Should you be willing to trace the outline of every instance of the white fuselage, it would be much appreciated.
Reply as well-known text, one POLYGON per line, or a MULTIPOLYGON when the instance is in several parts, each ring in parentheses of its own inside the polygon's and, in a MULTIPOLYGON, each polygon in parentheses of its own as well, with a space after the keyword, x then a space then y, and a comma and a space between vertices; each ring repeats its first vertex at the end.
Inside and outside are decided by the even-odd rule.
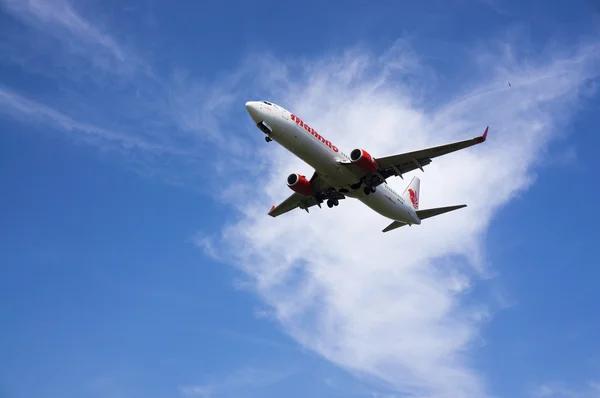
POLYGON ((385 182, 377 187, 376 191, 367 195, 360 189, 352 189, 351 185, 356 184, 360 177, 355 174, 354 169, 339 163, 352 161, 334 145, 299 118, 280 106, 269 102, 261 101, 251 101, 246 103, 246 108, 255 123, 263 122, 267 124, 269 129, 266 134, 317 171, 322 178, 337 189, 345 189, 349 191, 344 196, 356 198, 378 213, 393 220, 411 224, 420 224, 421 220, 417 216, 414 209, 402 196, 398 194, 385 182))

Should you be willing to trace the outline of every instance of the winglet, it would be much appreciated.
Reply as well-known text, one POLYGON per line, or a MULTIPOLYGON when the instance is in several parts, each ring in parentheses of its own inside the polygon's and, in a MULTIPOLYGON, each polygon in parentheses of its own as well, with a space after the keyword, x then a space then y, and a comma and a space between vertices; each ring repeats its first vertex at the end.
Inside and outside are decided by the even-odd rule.
POLYGON ((275 207, 276 206, 272 205, 271 209, 270 209, 268 214, 271 215, 271 214, 275 208, 275 207))
POLYGON ((485 130, 483 135, 479 137, 477 137, 477 139, 479 143, 484 143, 482 142, 486 141, 487 136, 489 127, 488 125, 485 130))

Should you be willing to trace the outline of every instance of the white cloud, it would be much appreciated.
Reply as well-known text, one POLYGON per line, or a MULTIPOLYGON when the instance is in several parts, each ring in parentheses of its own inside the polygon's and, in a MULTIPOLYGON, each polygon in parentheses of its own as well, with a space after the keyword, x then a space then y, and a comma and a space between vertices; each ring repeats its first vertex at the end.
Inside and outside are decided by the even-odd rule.
MULTIPOLYGON (((379 231, 390 222, 352 199, 343 201, 338 208, 292 212, 274 220, 266 215, 269 208, 291 194, 284 181, 289 172, 312 173, 309 167, 272 143, 264 145, 255 156, 263 173, 259 180, 236 181, 229 189, 250 194, 226 196, 240 211, 240 221, 225 228, 219 249, 250 278, 253 288, 272 309, 281 327, 300 343, 355 374, 382 381, 397 391, 420 397, 486 397, 485 377, 469 362, 480 337, 480 328, 490 319, 493 309, 485 303, 467 303, 466 296, 477 278, 489 272, 482 240, 496 211, 535 180, 534 167, 545 147, 576 111, 584 81, 598 74, 599 46, 583 46, 569 54, 554 53, 520 63, 512 51, 498 52, 493 49, 464 65, 475 69, 472 76, 488 75, 442 96, 448 100, 440 105, 431 71, 422 74, 420 60, 403 44, 380 56, 360 50, 318 60, 284 63, 270 57, 264 64, 277 73, 272 79, 264 78, 263 93, 274 87, 269 99, 292 110, 344 151, 360 146, 376 157, 481 135, 486 125, 491 126, 487 143, 434 161, 421 176, 422 208, 467 203, 466 209, 425 221, 422 225, 383 234, 379 231), (512 88, 505 83, 508 75, 512 81, 512 88)), ((391 185, 401 192, 409 180, 390 179, 391 185)), ((218 249, 211 240, 212 255, 218 249)), ((256 140, 263 139, 256 129, 256 140)))

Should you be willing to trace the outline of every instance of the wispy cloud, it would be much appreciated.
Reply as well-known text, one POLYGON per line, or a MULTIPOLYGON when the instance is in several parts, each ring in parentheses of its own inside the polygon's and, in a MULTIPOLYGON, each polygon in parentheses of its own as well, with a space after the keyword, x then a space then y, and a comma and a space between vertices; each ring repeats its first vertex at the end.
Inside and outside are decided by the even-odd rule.
POLYGON ((564 383, 557 382, 547 383, 537 385, 530 389, 530 397, 535 398, 600 398, 600 382, 596 381, 591 381, 582 386, 576 387, 567 385, 564 383))
MULTIPOLYGON (((221 78, 208 81, 175 65, 169 65, 170 70, 159 77, 154 70, 153 60, 144 58, 129 40, 126 45, 114 31, 87 16, 90 5, 85 3, 75 5, 70 0, 28 1, 0 0, 3 9, 23 24, 18 30, 19 34, 6 35, 0 42, 0 54, 4 62, 17 64, 36 78, 44 78, 43 85, 52 89, 52 105, 35 96, 30 85, 24 90, 19 90, 20 80, 4 75, 0 94, 6 108, 0 111, 6 115, 31 124, 35 123, 43 131, 46 121, 58 131, 66 132, 71 139, 94 145, 103 150, 129 151, 125 161, 137 171, 149 176, 157 177, 171 183, 193 185, 200 176, 206 179, 205 184, 195 184, 199 190, 213 183, 214 173, 199 164, 212 168, 225 165, 230 171, 243 170, 245 166, 241 161, 227 159, 228 154, 242 155, 247 150, 247 142, 231 139, 235 128, 225 123, 223 116, 231 110, 240 80, 245 71, 224 74, 221 78)), ((244 111, 243 102, 239 104, 239 113, 244 111)))
POLYGON ((210 382, 202 384, 186 386, 181 386, 180 391, 185 397, 196 398, 210 398, 224 396, 240 396, 239 394, 252 389, 264 388, 279 382, 293 374, 293 372, 288 372, 280 370, 267 370, 250 367, 246 367, 238 370, 226 376, 210 382))
POLYGON ((30 72, 53 78, 52 85, 66 86, 59 91, 58 100, 76 102, 81 98, 73 98, 72 91, 83 90, 90 92, 85 99, 94 110, 101 108, 123 123, 140 125, 149 133, 168 135, 170 140, 179 140, 180 146, 198 148, 206 144, 215 145, 221 149, 240 154, 247 148, 241 140, 232 141, 224 118, 236 104, 240 113, 244 111, 243 103, 235 103, 242 88, 243 78, 248 76, 249 71, 242 69, 235 72, 228 71, 210 81, 177 65, 168 65, 165 73, 159 74, 155 71, 154 60, 151 56, 144 57, 131 41, 126 42, 119 35, 97 21, 86 17, 84 13, 89 6, 85 2, 77 7, 69 0, 25 0, 0 0, 3 7, 16 19, 23 22, 27 28, 18 34, 4 37, 0 43, 0 50, 5 53, 6 62, 12 61, 30 72), (84 84, 93 84, 93 90, 89 87, 66 85, 72 80, 81 85, 82 76, 88 78, 84 84), (24 35, 28 40, 18 39, 24 35))
POLYGON ((93 396, 105 398, 130 398, 134 396, 131 388, 121 375, 112 375, 108 377, 99 377, 93 380, 88 387, 93 396))
POLYGON ((507 10, 504 7, 500 6, 496 0, 478 0, 482 3, 487 6, 491 9, 498 14, 502 15, 506 15, 509 14, 507 10))
POLYGON ((121 61, 126 60, 126 52, 108 35, 100 31, 88 21, 76 12, 70 3, 64 0, 2 0, 5 7, 16 15, 31 23, 39 22, 43 24, 54 25, 60 28, 65 29, 74 36, 78 37, 82 40, 95 44, 104 48, 108 51, 116 58, 121 61), (36 21, 31 21, 30 18, 34 18, 36 21))
MULTIPOLYGON (((473 348, 481 343, 480 330, 502 306, 468 300, 468 294, 478 276, 487 276, 489 268, 481 242, 495 212, 533 182, 538 157, 573 115, 586 91, 582 89, 586 80, 597 77, 600 53, 596 43, 569 52, 540 54, 536 62, 520 62, 516 56, 491 50, 467 65, 479 79, 465 82, 465 88, 458 87, 446 103, 427 101, 429 75, 419 75, 419 59, 402 50, 381 56, 360 50, 304 64, 297 75, 285 72, 299 67, 269 58, 269 66, 277 71, 277 92, 267 97, 293 110, 345 151, 361 146, 376 157, 480 135, 487 124, 491 125, 487 144, 437 160, 422 175, 422 204, 423 208, 462 203, 470 205, 463 212, 429 220, 421 226, 386 234, 379 232, 388 222, 356 201, 348 200, 333 209, 291 212, 275 220, 265 215, 269 207, 292 193, 285 185, 285 177, 291 172, 311 173, 310 168, 292 156, 267 144, 254 154, 263 173, 260 181, 235 181, 235 189, 253 193, 228 199, 239 209, 240 220, 224 229, 220 248, 211 240, 211 251, 219 250, 244 272, 256 293, 272 308, 273 314, 284 330, 301 344, 359 376, 379 380, 396 391, 418 397, 487 397, 483 374, 472 366, 473 348), (515 79, 512 87, 506 86, 507 73, 515 79), (422 85, 415 83, 419 77, 425 80, 422 85)), ((407 180, 389 180, 397 190, 402 190, 407 180)))
POLYGON ((97 143, 99 141, 114 143, 123 148, 138 148, 147 151, 161 152, 169 149, 161 146, 160 147, 126 134, 121 134, 92 125, 77 121, 67 115, 48 106, 29 99, 11 90, 0 87, 0 112, 17 119, 30 123, 47 125, 49 124, 62 131, 78 134, 77 140, 97 143))
MULTIPOLYGON (((19 58, 19 54, 25 51, 25 47, 29 47, 37 53, 45 53, 44 47, 49 47, 54 50, 58 48, 64 55, 62 63, 72 64, 74 60, 68 57, 84 58, 89 65, 113 73, 124 74, 129 76, 137 70, 141 69, 146 73, 150 73, 148 66, 141 57, 137 56, 134 49, 123 46, 111 35, 79 13, 69 0, 0 0, 3 8, 35 32, 35 37, 30 40, 22 41, 20 46, 12 50, 9 56, 19 58), (59 47, 55 47, 56 41, 60 43, 59 47)), ((69 68, 70 73, 75 68, 69 68)))
POLYGON ((225 336, 227 336, 253 344, 272 348, 279 349, 292 350, 296 350, 299 348, 294 345, 286 343, 278 342, 262 337, 254 335, 248 333, 244 333, 232 330, 225 329, 220 332, 225 336))
POLYGON ((87 122, 76 119, 59 110, 24 96, 16 91, 0 87, 0 118, 4 117, 16 120, 30 126, 32 131, 38 131, 46 135, 59 133, 72 143, 91 145, 105 152, 110 152, 120 155, 120 160, 125 162, 131 169, 140 174, 150 178, 155 178, 170 184, 177 185, 193 186, 195 180, 209 172, 197 165, 206 162, 193 146, 187 146, 183 143, 166 134, 149 134, 142 129, 128 128, 117 130, 103 127, 87 122))

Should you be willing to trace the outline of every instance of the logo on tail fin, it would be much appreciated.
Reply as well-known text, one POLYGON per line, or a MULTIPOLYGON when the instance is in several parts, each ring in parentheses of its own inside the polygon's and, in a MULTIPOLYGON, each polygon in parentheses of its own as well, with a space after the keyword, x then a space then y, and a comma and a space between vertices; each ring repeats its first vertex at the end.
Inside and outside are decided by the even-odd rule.
POLYGON ((409 188, 408 191, 410 199, 414 208, 417 209, 418 209, 418 201, 419 199, 417 193, 411 188, 409 188))

